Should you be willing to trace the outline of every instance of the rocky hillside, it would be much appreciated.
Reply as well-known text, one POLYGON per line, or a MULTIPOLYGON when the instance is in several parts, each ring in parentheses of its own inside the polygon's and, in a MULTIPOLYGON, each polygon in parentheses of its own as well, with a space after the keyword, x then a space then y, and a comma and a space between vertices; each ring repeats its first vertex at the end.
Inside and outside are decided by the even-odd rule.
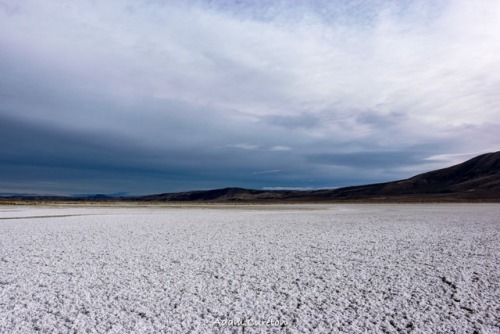
POLYGON ((417 175, 408 179, 385 183, 348 187, 330 190, 302 191, 271 191, 234 188, 228 188, 204 191, 197 191, 178 193, 170 193, 141 197, 140 200, 151 201, 181 201, 214 202, 267 202, 271 201, 288 202, 316 202, 354 200, 368 200, 421 201, 437 201, 500 200, 500 152, 494 152, 478 156, 463 163, 450 167, 417 175))

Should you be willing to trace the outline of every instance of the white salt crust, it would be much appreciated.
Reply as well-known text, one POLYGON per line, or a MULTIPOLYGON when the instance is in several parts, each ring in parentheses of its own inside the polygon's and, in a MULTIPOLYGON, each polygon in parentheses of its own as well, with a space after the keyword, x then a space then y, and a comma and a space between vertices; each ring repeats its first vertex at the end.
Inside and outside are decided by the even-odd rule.
POLYGON ((128 207, 48 207, 0 206, 0 333, 500 333, 500 205, 490 204, 442 205, 327 205, 315 206, 190 208, 128 207))

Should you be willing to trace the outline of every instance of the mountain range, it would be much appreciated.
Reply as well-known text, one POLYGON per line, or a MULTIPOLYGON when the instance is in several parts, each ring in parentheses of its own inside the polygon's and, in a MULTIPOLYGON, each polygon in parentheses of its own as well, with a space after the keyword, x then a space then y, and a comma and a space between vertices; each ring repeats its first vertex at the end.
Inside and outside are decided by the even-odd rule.
POLYGON ((417 175, 407 179, 389 182, 332 189, 301 191, 297 190, 263 190, 236 188, 231 188, 173 193, 166 193, 135 197, 122 197, 99 195, 73 196, 69 197, 55 196, 24 195, 3 196, 0 200, 26 200, 49 201, 79 201, 100 202, 104 201, 145 202, 187 202, 258 203, 343 202, 347 201, 380 202, 450 202, 491 201, 500 202, 500 151, 481 155, 457 165, 417 175))
POLYGON ((410 202, 427 201, 500 201, 500 151, 478 156, 460 164, 454 166, 417 175, 407 179, 397 181, 332 189, 304 191, 292 190, 260 190, 236 188, 229 188, 201 191, 194 191, 178 193, 167 193, 134 198, 141 201, 181 202, 305 202, 352 201, 406 201, 410 202))

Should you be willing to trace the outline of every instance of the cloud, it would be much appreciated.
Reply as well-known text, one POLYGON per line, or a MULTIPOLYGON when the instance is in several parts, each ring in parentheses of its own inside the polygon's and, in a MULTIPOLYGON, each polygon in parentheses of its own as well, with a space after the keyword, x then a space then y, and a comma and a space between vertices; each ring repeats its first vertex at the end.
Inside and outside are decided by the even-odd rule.
POLYGON ((424 160, 431 162, 443 162, 447 164, 452 165, 458 164, 464 161, 472 158, 482 154, 488 153, 491 151, 478 151, 476 152, 459 153, 449 154, 443 154, 433 155, 425 158, 424 160))
POLYGON ((414 152, 411 153, 414 155, 409 155, 405 152, 391 151, 388 152, 380 151, 378 152, 359 152, 337 153, 328 153, 312 154, 307 156, 308 160, 315 163, 324 164, 334 166, 347 166, 352 168, 361 169, 388 168, 392 168, 396 166, 417 164, 422 160, 422 156, 420 156, 414 152))
POLYGON ((282 152, 291 151, 292 149, 292 148, 287 146, 283 146, 277 145, 279 146, 274 146, 269 149, 271 151, 278 152, 282 152))
POLYGON ((0 177, 0 189, 22 190, 35 184, 41 190, 79 193, 102 184, 99 192, 154 192, 237 185, 253 187, 305 187, 383 181, 406 176, 464 158, 463 152, 498 151, 500 71, 500 42, 496 32, 500 30, 500 4, 489 1, 430 1, 426 2, 348 1, 251 1, 136 1, 78 2, 29 0, 21 2, 0 1, 0 117, 6 130, 0 133, 3 175, 15 172, 15 178, 0 177), (252 171, 282 170, 268 175, 262 183, 255 182, 252 171))
POLYGON ((300 115, 273 115, 267 116, 262 118, 263 121, 276 126, 283 127, 289 129, 298 129, 303 128, 307 130, 313 129, 321 124, 321 120, 318 116, 304 113, 300 115))
POLYGON ((278 173, 282 171, 278 169, 274 169, 276 170, 269 170, 265 171, 255 172, 251 173, 254 175, 269 174, 278 173))
POLYGON ((258 147, 260 146, 251 144, 243 143, 239 143, 241 144, 236 144, 226 145, 226 146, 240 149, 247 150, 256 150, 260 148, 258 147))

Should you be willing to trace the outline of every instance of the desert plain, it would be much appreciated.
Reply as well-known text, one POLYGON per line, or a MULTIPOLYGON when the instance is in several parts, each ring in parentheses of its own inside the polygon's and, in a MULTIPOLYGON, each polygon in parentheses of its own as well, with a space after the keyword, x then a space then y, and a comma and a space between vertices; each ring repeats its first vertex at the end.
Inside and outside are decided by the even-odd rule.
POLYGON ((356 333, 500 333, 500 204, 335 204, 307 205, 59 205, 0 205, 0 333, 356 333))

